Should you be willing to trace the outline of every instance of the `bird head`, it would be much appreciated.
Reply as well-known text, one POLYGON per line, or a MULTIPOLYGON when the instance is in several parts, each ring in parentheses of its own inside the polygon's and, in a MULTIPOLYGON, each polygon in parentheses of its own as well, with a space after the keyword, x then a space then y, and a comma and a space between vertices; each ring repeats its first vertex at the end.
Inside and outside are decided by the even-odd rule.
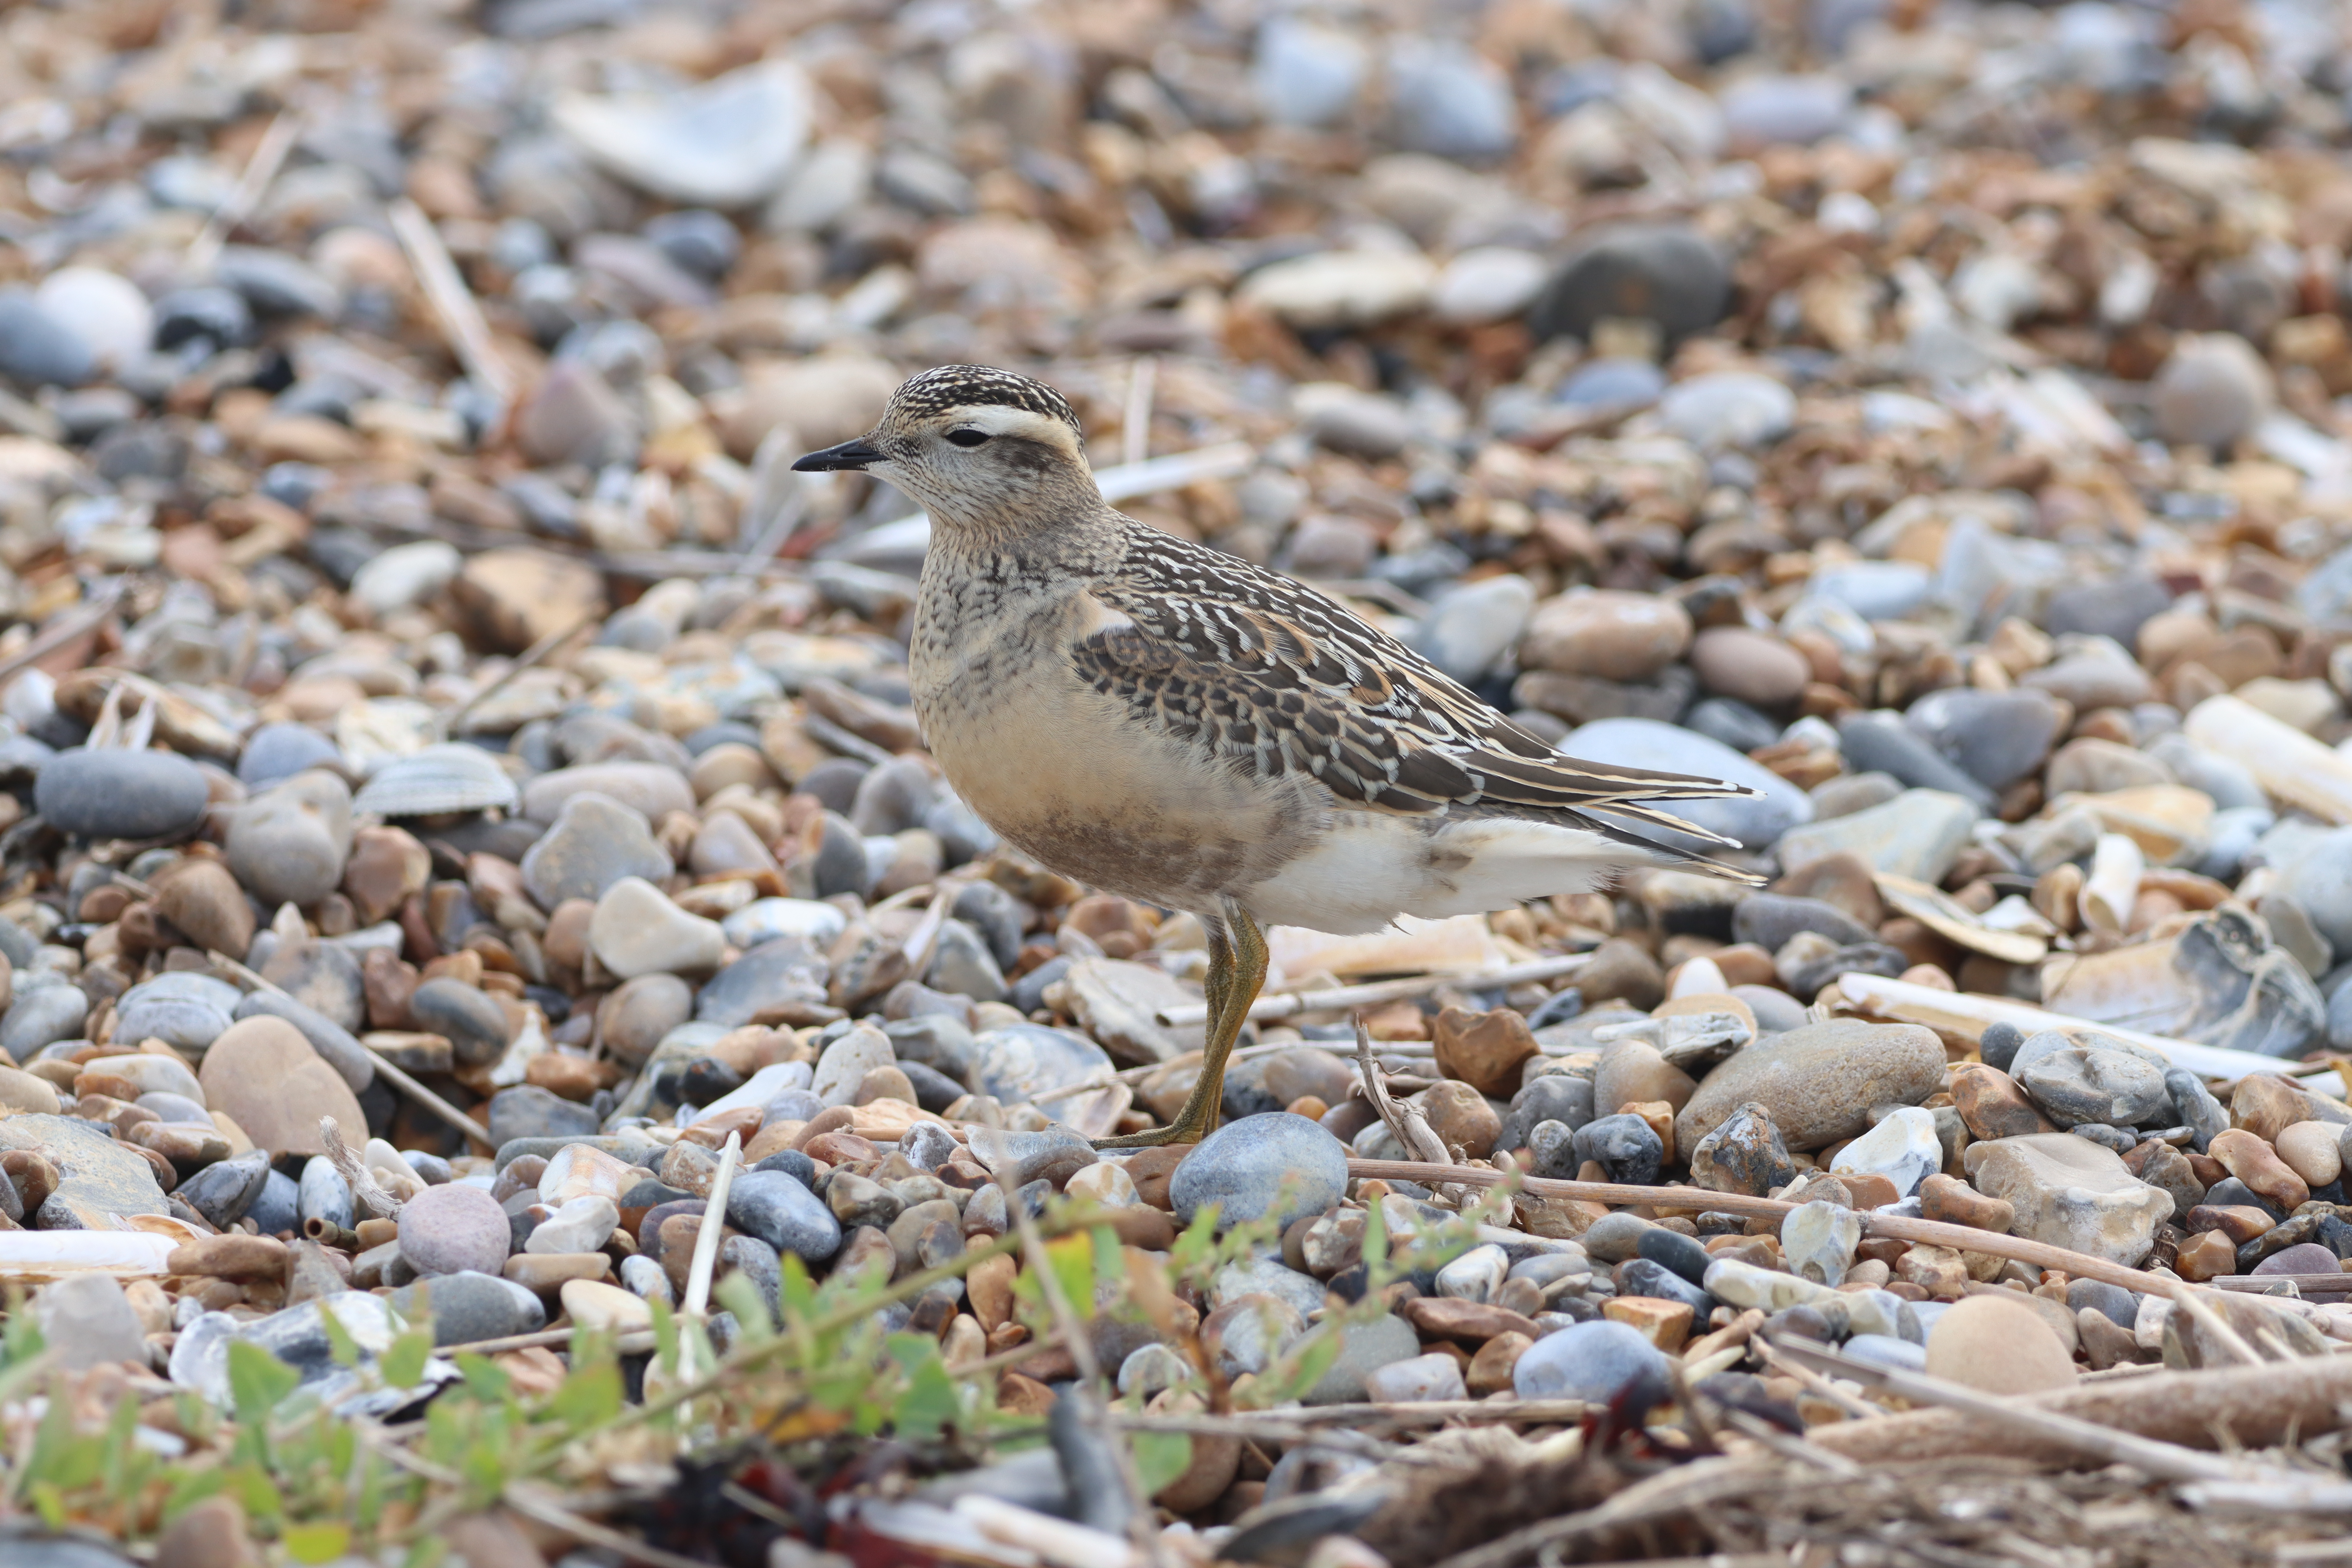
POLYGON ((866 436, 803 457, 793 465, 797 471, 863 470, 884 478, 920 504, 939 525, 991 532, 1014 531, 1051 518, 1090 515, 1102 503, 1083 451, 1083 433, 1076 413, 1059 393, 1038 380, 991 367, 955 363, 909 377, 893 395, 877 426, 866 436))

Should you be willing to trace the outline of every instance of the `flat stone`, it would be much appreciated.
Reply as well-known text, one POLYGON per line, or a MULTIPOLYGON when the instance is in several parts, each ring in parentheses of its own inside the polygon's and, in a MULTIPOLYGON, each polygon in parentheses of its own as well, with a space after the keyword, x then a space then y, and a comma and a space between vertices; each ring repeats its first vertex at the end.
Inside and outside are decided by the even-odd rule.
POLYGON ((1766 1107, 1752 1100, 1738 1106, 1691 1151, 1690 1164, 1693 1184, 1710 1190, 1763 1196, 1793 1180, 1796 1173, 1787 1148, 1766 1107))
POLYGON ((1581 237, 1530 310, 1529 328, 1538 340, 1562 335, 1589 339, 1596 323, 1610 317, 1654 321, 1669 341, 1703 331, 1724 316, 1730 300, 1730 265, 1717 246, 1695 229, 1674 224, 1622 223, 1597 227, 1581 237))
POLYGON ((1368 1399, 1382 1403, 1407 1403, 1464 1399, 1468 1397, 1462 1363, 1452 1355, 1431 1353, 1389 1363, 1368 1373, 1364 1381, 1368 1399))
POLYGON ((1781 837, 1776 847, 1783 868, 1793 872, 1814 861, 1840 852, 1854 853, 1875 870, 1938 884, 1966 844, 1980 812, 1965 797, 1933 790, 1912 789, 1879 806, 1791 829, 1781 837))
POLYGON ((2172 1215, 2172 1197, 2132 1176, 2116 1152, 2069 1133, 2014 1136, 1971 1145, 1963 1157, 1969 1178, 1980 1193, 2010 1202, 2017 1215, 2011 1233, 2129 1266, 2137 1266, 2154 1245, 2154 1226, 2172 1215))
POLYGON ((825 999, 828 965, 800 936, 782 936, 760 944, 720 970, 696 994, 695 1016, 698 1021, 730 1026, 747 1023, 762 1011, 792 1002, 822 1004, 825 999))
POLYGON ((1342 1326, 1340 1349, 1330 1368, 1303 1398, 1308 1405, 1362 1403, 1368 1396, 1365 1379, 1378 1369, 1422 1354, 1420 1339, 1409 1324, 1392 1315, 1384 1315, 1367 1322, 1349 1322, 1342 1326))
POLYGON ((1435 1061, 1441 1076, 1468 1083, 1483 1094, 1499 1097, 1517 1092, 1523 1065, 1540 1050, 1522 1015, 1507 1007, 1481 1013, 1451 1006, 1439 1014, 1433 1033, 1435 1061))
POLYGON ((1644 682, 1689 649, 1694 633, 1690 616, 1678 603, 1663 595, 1579 588, 1538 605, 1520 648, 1523 666, 1626 682, 1644 682))
POLYGON ((1559 742, 1558 749, 1564 755, 1593 762, 1696 775, 1744 784, 1758 793, 1753 798, 1662 803, 1657 809, 1731 838, 1750 848, 1762 849, 1814 817, 1814 805, 1803 790, 1732 748, 1679 726, 1650 718, 1606 718, 1581 725, 1559 742))
POLYGON ((2061 1126, 2096 1121, 2126 1128, 2144 1123, 2169 1111, 2173 1099, 2165 1083, 2165 1069, 2128 1053, 2082 1044, 2072 1044, 2012 1064, 2012 1075, 2038 1106, 2061 1126))
POLYGON ((509 1254, 512 1231, 506 1212, 486 1189, 458 1183, 428 1187, 404 1205, 398 1218, 401 1256, 422 1276, 454 1274, 469 1270, 496 1276, 509 1254))
POLYGON ((560 1298, 563 1310, 578 1326, 596 1333, 619 1334, 649 1329, 653 1323, 650 1304, 630 1290, 594 1279, 572 1279, 561 1286, 560 1298))
POLYGON ((861 1024, 827 1044, 816 1061, 811 1089, 825 1105, 850 1105, 858 1086, 874 1068, 896 1065, 895 1052, 889 1038, 878 1028, 861 1024))
POLYGON ((1676 1147, 1692 1148, 1746 1102, 1760 1103, 1791 1150, 1811 1152, 1864 1131, 1874 1106, 1915 1104, 1943 1088, 1944 1053, 1940 1038, 1922 1026, 1835 1020, 1796 1029, 1742 1049, 1709 1073, 1675 1121, 1676 1147))
MULTIPOLYGON (((585 790, 562 796, 551 826, 525 854, 520 867, 527 889, 542 909, 551 910, 567 899, 599 900, 608 889, 625 878, 666 879, 674 871, 673 862, 654 839, 644 815, 607 795, 585 790)), ((681 777, 677 782, 680 790, 691 796, 681 777)))
POLYGON ((1537 1340, 1514 1366, 1513 1389, 1521 1399, 1576 1399, 1603 1405, 1633 1378, 1646 1373, 1664 1375, 1667 1366, 1666 1357, 1637 1330, 1622 1323, 1601 1321, 1579 1323, 1537 1340))
POLYGON ((367 1141, 366 1119, 350 1084, 324 1059, 294 1025, 281 1018, 259 1016, 238 1021, 214 1041, 198 1072, 205 1105, 226 1114, 260 1147, 278 1154, 318 1155, 325 1152, 318 1127, 322 1118, 331 1119, 346 1144, 356 1149, 367 1141))
POLYGON ((19 983, 5 1018, 0 1020, 0 1047, 17 1061, 29 1061, 47 1045, 78 1037, 90 1011, 88 998, 79 986, 57 982, 34 987, 19 983))
POLYGON ((418 1026, 448 1038, 459 1062, 476 1067, 494 1063, 503 1055, 509 1043, 506 1014, 494 998, 479 989, 457 979, 443 977, 422 982, 410 996, 409 1010, 418 1026))
POLYGON ((1162 1008, 1198 1005, 1198 996, 1159 968, 1125 960, 1088 957, 1073 964, 1061 982, 1069 1015, 1122 1066, 1150 1065, 1202 1047, 1203 1026, 1176 1027, 1159 1024, 1154 1015, 1162 1008))
POLYGON ((35 1113, 18 1113, 0 1118, 0 1151, 25 1150, 41 1153, 57 1167, 61 1182, 33 1216, 36 1228, 115 1229, 112 1216, 163 1214, 168 1211, 152 1167, 140 1152, 76 1119, 35 1113))
POLYGON ((189 857, 155 878, 156 909, 198 947, 240 956, 251 947, 257 924, 252 909, 231 870, 215 859, 189 857))
POLYGON ((546 1311, 532 1291, 491 1271, 468 1270, 442 1272, 394 1290, 385 1300, 413 1323, 431 1319, 436 1347, 475 1342, 539 1331, 546 1322, 546 1311))
POLYGON ((2311 1198, 2310 1186, 2279 1156, 2271 1144, 2248 1130, 2233 1129, 2213 1139, 2209 1153, 2250 1189, 2282 1210, 2292 1211, 2311 1198))
POLYGON ((598 794, 643 816, 647 822, 657 822, 670 812, 693 813, 696 805, 691 786, 682 772, 658 763, 621 761, 598 763, 551 771, 531 780, 522 793, 523 814, 541 822, 558 823, 565 805, 583 794, 598 794))
POLYGON ((1783 1257, 1791 1274, 1826 1288, 1839 1285, 1853 1264, 1861 1237, 1861 1219, 1853 1210, 1835 1204, 1815 1201, 1801 1203, 1782 1218, 1780 1233, 1783 1257))
POLYGON ((719 923, 686 911, 646 879, 629 875, 613 883, 599 899, 589 928, 589 941, 601 963, 613 973, 625 979, 653 973, 705 973, 717 968, 727 948, 724 934, 719 923))
POLYGON ((1215 1205, 1221 1227, 1271 1215, 1284 1226, 1300 1215, 1323 1212, 1339 1201, 1347 1184, 1347 1148, 1329 1131, 1306 1118, 1284 1112, 1245 1118, 1227 1124, 1202 1141, 1177 1168, 1169 1188, 1171 1205, 1181 1223, 1189 1225, 1202 1207, 1215 1205))
POLYGON ((2037 1110, 2019 1084, 2001 1069, 1980 1063, 1963 1064, 1953 1071, 1948 1084, 1958 1110, 1971 1135, 1978 1140, 1992 1140, 2026 1134, 2053 1132, 2058 1130, 2037 1110))
POLYGON ((842 1244, 842 1226, 824 1205, 797 1178, 782 1171, 752 1171, 739 1176, 730 1189, 727 1217, 730 1224, 766 1242, 780 1254, 789 1253, 813 1263, 831 1258, 842 1244))
POLYGON ((142 1324, 118 1279, 101 1272, 67 1274, 40 1289, 31 1300, 31 1313, 58 1368, 76 1373, 106 1363, 129 1363, 143 1370, 148 1357, 142 1324))
POLYGON ((366 1026, 367 1000, 361 962, 345 945, 331 942, 301 939, 278 942, 260 969, 261 976, 325 1019, 345 1034, 366 1026))
POLYGON ((63 832, 90 838, 184 838, 202 824, 209 794, 203 773, 185 758, 163 751, 79 748, 58 752, 42 769, 34 792, 35 810, 52 826, 63 832))

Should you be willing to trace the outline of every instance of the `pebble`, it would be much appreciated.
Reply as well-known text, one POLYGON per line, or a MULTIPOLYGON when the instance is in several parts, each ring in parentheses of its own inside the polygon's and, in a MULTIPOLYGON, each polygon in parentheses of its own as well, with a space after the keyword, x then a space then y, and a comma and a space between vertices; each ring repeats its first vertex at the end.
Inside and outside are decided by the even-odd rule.
POLYGON ((204 775, 193 763, 166 752, 79 748, 60 752, 43 767, 34 791, 34 808, 58 830, 89 838, 178 839, 193 832, 201 822, 209 795, 204 775))
POLYGON ((2015 1215, 2011 1233, 2132 1267, 2137 1267, 2153 1246, 2155 1226, 2172 1214, 2169 1195, 2133 1177, 2115 1152, 2067 1133, 2028 1133, 1972 1144, 1963 1156, 1969 1180, 1982 1193, 2011 1204, 2015 1215))
POLYGON ((1521 1399, 1574 1399, 1605 1405, 1628 1381, 1646 1373, 1664 1375, 1667 1359, 1636 1330, 1618 1321, 1580 1322, 1538 1339, 1514 1366, 1513 1389, 1521 1399))
POLYGON ((2042 1314, 2003 1292, 1968 1296, 1942 1313, 1927 1337, 1924 1370, 1929 1374, 1993 1395, 2032 1394, 2072 1386, 2077 1381, 2070 1352, 2045 1325, 2042 1314))
POLYGON ((1202 1208, 1214 1204, 1221 1227, 1270 1216, 1284 1226, 1301 1215, 1323 1212, 1339 1200, 1347 1183, 1347 1148, 1318 1124, 1294 1114, 1276 1113, 1229 1122, 1199 1143, 1177 1168, 1169 1186, 1169 1197, 1180 1223, 1190 1225, 1202 1208))
POLYGON ((1830 1167, 1833 1174, 1878 1175, 1891 1182, 1898 1196, 1908 1197, 1927 1176, 1938 1171, 1945 1158, 1934 1113, 1919 1107, 1908 1106, 1895 1110, 1842 1149, 1830 1167))
POLYGON ((668 878, 674 868, 671 858, 653 838, 643 815, 621 802, 590 790, 565 796, 547 833, 532 845, 520 861, 521 877, 533 900, 549 910, 570 899, 600 900, 614 884, 630 878, 652 880, 668 878))
POLYGON ((1705 1079, 1675 1120, 1676 1146, 1692 1147, 1748 1101, 1762 1106, 1790 1150, 1808 1152, 1864 1132, 1874 1106, 1915 1104, 1941 1089, 1944 1069, 1943 1047, 1933 1033, 1917 1026, 1873 1024, 1840 1020, 1805 1026, 1738 1052, 1705 1079))
POLYGON ((449 1275, 467 1271, 496 1275, 509 1251, 510 1232, 506 1213, 485 1189, 458 1183, 427 1188, 403 1205, 398 1220, 401 1257, 422 1276, 449 1275))
POLYGON ((197 1074, 205 1104, 231 1117, 261 1148, 282 1153, 317 1155, 325 1152, 319 1131, 320 1119, 331 1119, 348 1145, 364 1142, 365 1116, 351 1087, 291 1023, 266 1016, 247 1018, 228 1027, 207 1048, 197 1074))
MULTIPOLYGON (((546 1311, 532 1292, 491 1272, 468 1268, 434 1272, 431 1277, 396 1289, 385 1299, 393 1308, 413 1322, 430 1319, 436 1346, 464 1344, 539 1331, 546 1322, 546 1311)), ((410 1256, 404 1238, 402 1256, 410 1256)))
POLYGON ((781 1171, 753 1171, 738 1177, 729 1192, 727 1215, 729 1223, 762 1240, 781 1254, 789 1253, 813 1264, 828 1259, 842 1247, 842 1226, 823 1203, 798 1178, 781 1171))
POLYGON ((719 967, 726 950, 726 936, 718 922, 688 913, 645 879, 628 875, 611 884, 598 900, 589 927, 589 941, 602 964, 613 974, 626 979, 651 973, 706 973, 719 967))

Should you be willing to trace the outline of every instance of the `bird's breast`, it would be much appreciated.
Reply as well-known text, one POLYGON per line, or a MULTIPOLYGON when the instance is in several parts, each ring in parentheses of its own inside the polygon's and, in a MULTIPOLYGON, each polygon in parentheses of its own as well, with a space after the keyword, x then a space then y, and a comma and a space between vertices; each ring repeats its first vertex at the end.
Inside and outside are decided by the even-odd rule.
POLYGON ((1294 852, 1311 830, 1316 806, 1298 788, 1244 780, 1208 753, 1137 719, 1126 705, 1097 692, 1077 674, 1057 642, 1033 652, 992 645, 976 647, 913 682, 916 705, 929 749, 959 796, 1007 841, 1051 869, 1108 889, 1171 908, 1210 909, 1217 893, 1256 880, 1294 852))

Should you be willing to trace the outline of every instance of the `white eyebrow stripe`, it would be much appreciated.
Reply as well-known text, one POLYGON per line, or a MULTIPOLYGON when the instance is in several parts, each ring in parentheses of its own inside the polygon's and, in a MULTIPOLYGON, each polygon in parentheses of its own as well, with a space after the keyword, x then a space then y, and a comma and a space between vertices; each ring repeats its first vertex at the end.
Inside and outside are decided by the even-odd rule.
POLYGON ((1067 447, 1075 444, 1067 424, 1054 416, 1003 405, 963 406, 950 412, 950 428, 974 428, 993 435, 1013 436, 1054 443, 1067 447))

